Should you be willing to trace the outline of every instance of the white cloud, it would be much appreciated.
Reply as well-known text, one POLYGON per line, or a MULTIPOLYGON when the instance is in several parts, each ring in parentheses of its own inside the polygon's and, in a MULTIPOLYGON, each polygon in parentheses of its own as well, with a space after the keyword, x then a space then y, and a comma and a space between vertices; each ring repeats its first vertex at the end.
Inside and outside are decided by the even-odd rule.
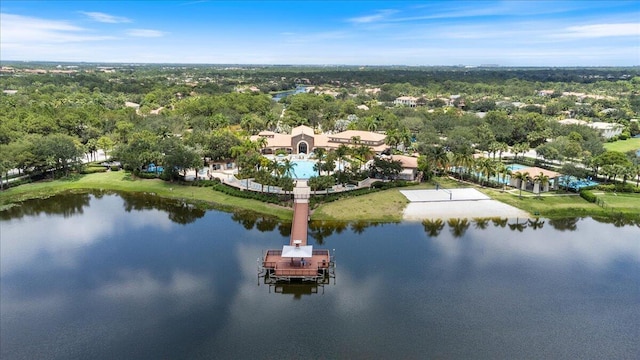
POLYGON ((90 34, 89 30, 69 23, 65 21, 44 19, 11 14, 4 13, 0 13, 0 32, 2 35, 0 39, 3 47, 8 44, 19 44, 24 45, 31 44, 77 42, 106 40, 113 39, 115 37, 90 34))
POLYGON ((109 14, 98 12, 87 12, 81 11, 82 14, 90 18, 95 21, 103 23, 128 23, 133 21, 125 17, 114 16, 109 14))
POLYGON ((615 24, 598 24, 578 26, 573 26, 566 28, 566 33, 560 34, 558 35, 562 37, 583 38, 614 37, 627 36, 633 36, 640 37, 640 23, 619 23, 615 24))
POLYGON ((391 15, 398 11, 388 9, 386 10, 379 10, 376 14, 358 17, 348 19, 348 22, 357 23, 355 24, 370 23, 385 20, 391 15))
POLYGON ((161 37, 165 35, 166 35, 166 33, 161 31, 149 29, 130 29, 127 31, 127 35, 135 37, 148 37, 146 38, 155 37, 161 37))

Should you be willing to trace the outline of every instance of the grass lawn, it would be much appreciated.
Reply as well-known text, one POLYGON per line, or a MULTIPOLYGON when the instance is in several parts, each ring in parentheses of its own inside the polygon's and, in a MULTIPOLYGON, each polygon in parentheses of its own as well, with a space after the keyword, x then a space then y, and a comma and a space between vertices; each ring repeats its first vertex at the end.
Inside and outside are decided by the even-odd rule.
POLYGON ((604 201, 604 208, 608 210, 623 212, 628 212, 640 214, 640 194, 620 193, 605 193, 603 194, 597 194, 598 198, 604 201))
POLYGON ((321 204, 312 214, 312 220, 329 220, 352 221, 364 220, 369 221, 396 222, 401 221, 403 210, 409 202, 397 189, 390 189, 374 193, 345 199, 325 204, 321 204))
POLYGON ((255 211, 260 213, 267 214, 283 219, 290 220, 292 215, 292 210, 254 200, 234 197, 220 193, 209 188, 184 185, 167 182, 157 179, 132 179, 129 173, 118 171, 82 175, 69 179, 50 181, 46 181, 22 185, 0 192, 0 208, 11 203, 36 198, 45 198, 65 191, 84 190, 91 189, 150 193, 169 198, 178 198, 208 207, 224 210, 243 209, 255 211))
POLYGON ((492 189, 478 189, 494 199, 519 208, 524 210, 532 214, 543 217, 552 218, 586 216, 609 216, 613 213, 623 213, 635 217, 640 216, 640 194, 620 194, 616 196, 611 193, 607 193, 596 195, 607 204, 604 208, 593 203, 589 203, 578 195, 573 193, 561 193, 544 194, 540 197, 524 192, 522 198, 519 197, 517 192, 502 192, 492 189))
POLYGON ((640 138, 631 138, 626 140, 620 140, 613 142, 604 144, 605 149, 607 150, 623 152, 623 153, 632 150, 640 150, 640 138))
MULTIPOLYGON (((356 197, 344 199, 329 203, 320 205, 312 214, 312 220, 366 221, 397 222, 402 221, 404 209, 409 202, 407 198, 399 192, 401 190, 434 189, 436 184, 430 183, 422 183, 417 185, 408 187, 390 189, 374 193, 356 197)), ((468 184, 461 183, 445 178, 437 179, 441 186, 447 188, 468 187, 468 184)))

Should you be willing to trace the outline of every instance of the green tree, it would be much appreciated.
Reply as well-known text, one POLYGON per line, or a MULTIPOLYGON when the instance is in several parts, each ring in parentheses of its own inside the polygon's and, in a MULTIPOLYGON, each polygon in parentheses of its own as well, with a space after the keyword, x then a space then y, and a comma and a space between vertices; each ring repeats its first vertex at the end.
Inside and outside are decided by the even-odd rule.
POLYGON ((161 147, 164 154, 164 157, 162 162, 164 166, 164 171, 173 179, 179 170, 183 170, 183 176, 186 176, 187 169, 194 168, 197 170, 198 167, 202 165, 202 157, 196 150, 183 144, 179 138, 173 137, 162 140, 161 147))
POLYGON ((542 171, 538 175, 534 176, 534 182, 538 183, 539 184, 538 193, 538 197, 540 197, 541 193, 544 188, 549 182, 549 176, 545 175, 542 171))
POLYGON ((82 154, 79 144, 76 139, 68 135, 62 134, 52 134, 43 137, 34 147, 34 154, 36 158, 40 160, 41 164, 46 164, 43 170, 50 171, 62 170, 67 176, 71 167, 77 165, 82 154))
POLYGON ((108 156, 109 152, 113 149, 114 145, 113 141, 110 137, 106 136, 101 136, 96 142, 97 148, 103 150, 106 158, 108 158, 108 156))
POLYGON ((517 180, 517 185, 519 189, 519 198, 522 198, 522 189, 525 185, 528 180, 529 182, 530 176, 528 172, 521 172, 519 171, 514 174, 513 173, 513 178, 517 180))

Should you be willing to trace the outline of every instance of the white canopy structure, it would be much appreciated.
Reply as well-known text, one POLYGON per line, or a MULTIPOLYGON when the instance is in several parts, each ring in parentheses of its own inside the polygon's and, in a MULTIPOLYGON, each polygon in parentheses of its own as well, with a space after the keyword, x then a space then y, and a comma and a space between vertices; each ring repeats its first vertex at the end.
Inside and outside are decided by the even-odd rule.
POLYGON ((282 252, 282 257, 299 258, 311 258, 313 255, 313 245, 301 246, 296 246, 284 245, 282 252))

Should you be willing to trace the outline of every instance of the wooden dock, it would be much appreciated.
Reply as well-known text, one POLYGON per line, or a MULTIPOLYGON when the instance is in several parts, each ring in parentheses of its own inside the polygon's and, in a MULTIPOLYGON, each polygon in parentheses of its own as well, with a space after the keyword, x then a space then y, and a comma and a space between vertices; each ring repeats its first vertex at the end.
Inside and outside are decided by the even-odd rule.
POLYGON ((299 181, 294 190, 294 205, 292 229, 289 245, 285 245, 282 249, 267 250, 261 264, 261 273, 265 275, 265 280, 280 281, 300 280, 305 281, 318 281, 323 280, 334 275, 335 264, 329 250, 315 249, 307 242, 308 235, 309 205, 310 190, 305 181, 299 181))

